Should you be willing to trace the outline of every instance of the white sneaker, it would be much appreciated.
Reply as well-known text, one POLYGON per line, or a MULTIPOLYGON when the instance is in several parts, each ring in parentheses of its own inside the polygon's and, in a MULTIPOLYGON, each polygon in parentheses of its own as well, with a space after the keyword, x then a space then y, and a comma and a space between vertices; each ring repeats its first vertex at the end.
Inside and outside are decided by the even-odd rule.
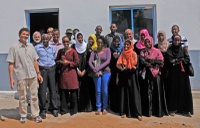
POLYGON ((42 122, 42 118, 41 120, 40 116, 37 116, 33 118, 33 122, 34 120, 37 124, 38 123, 42 122))
POLYGON ((26 117, 21 117, 20 119, 20 123, 25 123, 26 121, 26 117))

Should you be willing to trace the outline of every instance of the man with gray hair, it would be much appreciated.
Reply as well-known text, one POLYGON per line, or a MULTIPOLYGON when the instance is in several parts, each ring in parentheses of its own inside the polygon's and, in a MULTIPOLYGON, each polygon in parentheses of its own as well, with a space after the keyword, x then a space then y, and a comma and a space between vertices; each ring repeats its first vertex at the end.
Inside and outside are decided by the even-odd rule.
POLYGON ((46 99, 47 88, 47 86, 49 91, 50 97, 50 105, 51 111, 54 117, 58 117, 57 97, 56 88, 55 73, 55 69, 56 49, 54 45, 50 45, 49 43, 50 39, 50 35, 48 34, 43 34, 42 37, 42 43, 38 44, 35 48, 36 51, 39 57, 38 62, 40 71, 43 78, 43 83, 40 83, 40 85, 38 91, 39 102, 40 112, 40 117, 44 119, 46 118, 46 103, 47 97, 46 99))
POLYGON ((36 31, 33 33, 33 38, 32 36, 33 39, 33 43, 32 41, 33 46, 35 46, 41 42, 41 35, 39 31, 36 31))
POLYGON ((126 39, 128 39, 132 41, 134 42, 132 43, 136 43, 137 41, 138 40, 134 39, 134 34, 132 30, 130 29, 126 29, 125 34, 126 39))

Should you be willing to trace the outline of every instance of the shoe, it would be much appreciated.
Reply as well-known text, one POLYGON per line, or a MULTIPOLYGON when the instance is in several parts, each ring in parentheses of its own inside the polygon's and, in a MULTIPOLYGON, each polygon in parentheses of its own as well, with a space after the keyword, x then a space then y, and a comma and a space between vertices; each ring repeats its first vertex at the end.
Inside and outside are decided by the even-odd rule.
POLYGON ((102 113, 104 115, 108 114, 107 110, 104 109, 102 113))
POLYGON ((193 117, 192 116, 190 112, 183 112, 183 114, 182 112, 183 116, 189 117, 193 117))
POLYGON ((26 121, 26 117, 21 117, 20 119, 20 123, 25 123, 26 121))
POLYGON ((95 115, 100 115, 101 111, 99 110, 98 109, 95 113, 95 115))
POLYGON ((141 121, 143 120, 142 116, 138 116, 137 118, 140 122, 141 121))
POLYGON ((58 112, 57 111, 53 111, 52 114, 54 117, 58 117, 58 112))
POLYGON ((38 123, 42 122, 42 118, 41 120, 40 116, 37 116, 33 118, 33 122, 34 120, 37 124, 38 123))
POLYGON ((40 113, 40 117, 43 119, 46 119, 46 113, 40 113))

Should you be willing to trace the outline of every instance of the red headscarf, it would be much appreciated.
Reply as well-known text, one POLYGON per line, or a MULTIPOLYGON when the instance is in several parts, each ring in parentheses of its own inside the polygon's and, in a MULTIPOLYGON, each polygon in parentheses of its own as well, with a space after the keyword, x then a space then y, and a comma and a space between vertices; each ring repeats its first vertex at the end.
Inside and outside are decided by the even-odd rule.
MULTIPOLYGON (((140 39, 136 45, 137 48, 140 49, 144 49, 145 48, 144 41, 145 40, 141 40, 141 37, 140 39)), ((140 37, 143 33, 145 36, 145 38, 149 36, 149 34, 147 29, 142 29, 140 32, 140 37)))
POLYGON ((137 54, 133 51, 134 49, 133 43, 131 40, 127 40, 124 42, 129 42, 130 44, 130 46, 128 50, 124 50, 124 47, 122 52, 118 59, 117 64, 118 65, 123 65, 121 64, 125 65, 128 69, 136 69, 136 66, 135 66, 137 63, 137 54))
MULTIPOLYGON (((151 48, 145 48, 145 50, 144 50, 139 54, 144 57, 146 58, 144 59, 148 59, 159 60, 164 61, 164 58, 160 50, 155 48, 154 47, 153 43, 154 44, 153 38, 151 36, 147 36, 149 37, 146 37, 144 41, 147 40, 149 40, 151 42, 152 46, 151 48)), ((157 66, 150 68, 151 74, 152 72, 153 77, 157 77, 156 76, 159 72, 160 74, 159 67, 157 66)))

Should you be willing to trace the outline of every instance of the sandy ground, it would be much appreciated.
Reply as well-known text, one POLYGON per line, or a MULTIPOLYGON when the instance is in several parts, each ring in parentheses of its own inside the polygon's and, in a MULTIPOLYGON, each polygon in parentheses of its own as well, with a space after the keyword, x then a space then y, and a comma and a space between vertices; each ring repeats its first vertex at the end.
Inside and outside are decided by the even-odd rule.
MULTIPOLYGON (((20 124, 19 120, 20 118, 18 112, 18 101, 13 98, 0 98, 0 116, 1 114, 0 128, 18 128, 16 127, 25 128, 39 128, 37 127, 44 128, 147 128, 145 127, 152 128, 200 128, 200 91, 194 91, 193 93, 194 109, 194 113, 195 113, 192 118, 185 117, 181 115, 176 115, 175 117, 165 116, 161 118, 153 117, 143 117, 143 121, 139 121, 136 119, 132 118, 128 118, 122 119, 121 117, 114 113, 110 113, 106 115, 101 115, 97 116, 93 113, 95 112, 83 113, 79 113, 73 116, 71 116, 68 114, 62 116, 60 115, 56 118, 51 115, 52 114, 47 114, 47 119, 44 119, 43 122, 38 124, 32 121, 30 114, 28 115, 28 119, 26 123, 24 124, 20 124)), ((28 108, 29 113, 30 112, 30 108, 28 108)))

